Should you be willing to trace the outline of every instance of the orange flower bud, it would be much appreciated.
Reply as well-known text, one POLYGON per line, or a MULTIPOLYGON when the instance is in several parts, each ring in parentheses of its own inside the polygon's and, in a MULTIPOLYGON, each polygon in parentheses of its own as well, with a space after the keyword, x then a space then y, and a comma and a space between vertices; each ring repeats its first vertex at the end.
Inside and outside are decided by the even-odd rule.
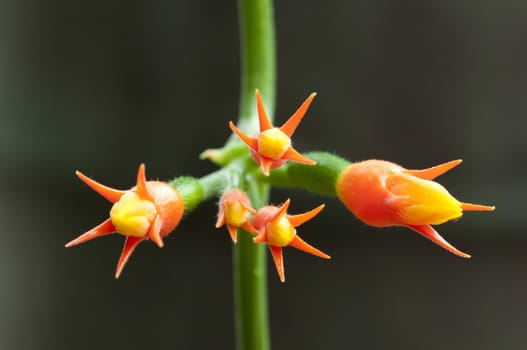
POLYGON ((494 210, 494 207, 460 202, 456 199, 442 186, 432 180, 460 164, 461 160, 453 161, 423 170, 408 170, 394 163, 378 160, 369 160, 349 165, 341 174, 337 181, 337 193, 339 198, 354 215, 366 224, 379 227, 399 225, 407 227, 421 234, 452 253, 469 259, 469 255, 458 250, 441 237, 430 225, 440 224, 461 217, 464 210, 472 210, 485 211, 494 210))
POLYGON ((114 204, 110 211, 110 218, 99 225, 66 244, 67 247, 78 245, 94 238, 110 234, 114 232, 126 236, 125 244, 118 262, 115 277, 119 277, 127 261, 138 244, 146 239, 150 239, 160 247, 164 247, 162 239, 175 229, 182 217, 184 210, 184 202, 179 193, 172 187, 166 183, 157 181, 146 181, 145 166, 141 164, 138 171, 136 186, 126 191, 118 190, 104 186, 77 171, 76 175, 91 188, 114 204))
POLYGON ((251 150, 251 156, 261 168, 264 175, 268 176, 270 170, 279 167, 289 160, 313 166, 316 162, 302 155, 291 146, 291 137, 305 114, 316 94, 312 93, 289 119, 279 128, 273 126, 270 121, 265 110, 259 91, 256 89, 256 95, 260 132, 254 137, 250 137, 237 128, 232 121, 229 124, 232 131, 240 137, 243 142, 247 144, 251 150))
POLYGON ((289 199, 281 206, 266 206, 258 210, 253 219, 253 227, 258 231, 258 235, 252 240, 256 243, 267 243, 270 250, 278 273, 281 281, 284 282, 285 278, 282 248, 286 246, 291 246, 303 251, 322 258, 329 259, 328 255, 310 245, 301 239, 296 233, 296 227, 311 219, 319 213, 324 207, 324 204, 308 212, 295 215, 290 215, 286 213, 290 203, 289 199))
POLYGON ((256 213, 256 210, 252 208, 250 200, 245 192, 238 189, 232 189, 225 192, 220 199, 219 204, 219 209, 218 218, 216 224, 216 229, 226 224, 232 240, 235 244, 237 241, 237 230, 240 226, 247 231, 253 233, 258 233, 250 223, 250 214, 256 213))

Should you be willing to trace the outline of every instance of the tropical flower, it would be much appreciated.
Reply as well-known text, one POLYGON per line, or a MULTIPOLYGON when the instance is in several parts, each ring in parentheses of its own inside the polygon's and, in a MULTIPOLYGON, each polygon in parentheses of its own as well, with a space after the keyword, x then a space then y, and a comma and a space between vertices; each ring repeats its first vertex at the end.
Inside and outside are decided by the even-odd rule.
POLYGON ((390 226, 405 226, 419 233, 450 252, 469 259, 470 255, 456 249, 435 231, 430 225, 435 225, 460 218, 464 211, 492 211, 496 207, 461 202, 456 199, 442 186, 432 180, 460 164, 462 160, 456 160, 423 170, 408 170, 396 164, 387 161, 377 160, 368 160, 362 162, 354 163, 345 168, 338 179, 336 185, 338 197, 353 214, 366 224, 379 227, 390 226))
POLYGON ((289 160, 313 166, 316 162, 304 156, 294 149, 291 144, 291 137, 305 114, 316 94, 312 93, 289 119, 280 127, 273 127, 266 113, 259 91, 256 90, 257 109, 258 113, 260 132, 254 137, 250 137, 237 128, 233 122, 229 122, 230 129, 240 137, 243 142, 250 148, 252 157, 256 163, 260 166, 264 175, 268 176, 270 169, 274 169, 280 166, 289 160))
POLYGON ((282 247, 290 246, 319 257, 329 259, 330 256, 313 247, 301 239, 296 233, 296 227, 311 219, 319 213, 325 206, 321 205, 314 209, 305 213, 294 215, 286 214, 290 203, 289 199, 279 207, 275 206, 266 206, 258 210, 253 219, 252 225, 259 232, 257 236, 252 239, 256 243, 267 243, 272 255, 280 279, 283 283, 285 279, 282 247))
POLYGON ((114 232, 126 236, 125 244, 118 262, 115 277, 119 277, 127 261, 138 244, 146 239, 150 239, 160 247, 163 247, 163 238, 173 231, 180 221, 184 211, 184 203, 180 194, 172 187, 166 183, 158 181, 146 181, 145 167, 142 163, 138 169, 136 186, 128 190, 117 190, 103 185, 91 179, 77 170, 76 175, 91 188, 109 201, 114 203, 110 211, 110 218, 65 245, 68 247, 78 245, 94 238, 110 234, 114 232))
POLYGON ((250 222, 250 215, 256 213, 256 209, 252 208, 250 200, 244 191, 237 189, 231 189, 224 192, 219 202, 219 209, 218 218, 216 224, 216 228, 219 228, 225 224, 226 224, 232 240, 235 244, 237 241, 237 230, 240 226, 247 231, 253 233, 258 233, 250 222))

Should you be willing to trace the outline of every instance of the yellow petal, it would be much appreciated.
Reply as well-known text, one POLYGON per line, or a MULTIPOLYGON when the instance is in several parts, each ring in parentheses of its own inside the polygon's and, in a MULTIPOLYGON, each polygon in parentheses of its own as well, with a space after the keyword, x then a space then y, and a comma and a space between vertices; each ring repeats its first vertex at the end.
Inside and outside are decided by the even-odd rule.
POLYGON ((258 137, 258 153, 262 156, 274 160, 279 160, 286 152, 289 148, 291 144, 291 139, 283 132, 277 128, 271 128, 273 129, 268 129, 260 133, 258 137))
POLYGON ((127 236, 144 237, 147 233, 157 213, 155 205, 148 200, 142 199, 139 195, 134 192, 129 192, 122 196, 120 200, 114 204, 110 212, 110 218, 117 232, 123 235, 127 236))
POLYGON ((396 206, 403 222, 410 225, 437 225, 458 218, 462 216, 462 210, 460 202, 455 199, 444 187, 434 181, 424 180, 408 174, 401 173, 390 176, 387 182, 387 187, 393 194, 397 195, 396 206))
POLYGON ((238 227, 242 226, 248 219, 249 215, 249 211, 238 201, 225 201, 225 210, 224 212, 225 216, 225 220, 228 224, 233 226, 238 227))
POLYGON ((267 242, 271 245, 279 247, 283 247, 288 245, 292 241, 296 234, 296 230, 292 224, 289 221, 286 216, 280 216, 275 219, 269 222, 266 226, 267 238, 267 242))

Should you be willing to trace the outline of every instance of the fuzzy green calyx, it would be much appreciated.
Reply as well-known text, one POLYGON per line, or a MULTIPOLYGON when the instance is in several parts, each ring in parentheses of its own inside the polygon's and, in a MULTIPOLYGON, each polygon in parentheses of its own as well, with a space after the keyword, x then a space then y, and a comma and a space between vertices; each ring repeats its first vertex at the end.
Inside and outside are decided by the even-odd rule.
POLYGON ((188 176, 182 176, 173 180, 168 184, 177 190, 183 199, 184 203, 184 214, 187 214, 197 207, 203 200, 204 194, 204 190, 201 184, 196 178, 188 176))

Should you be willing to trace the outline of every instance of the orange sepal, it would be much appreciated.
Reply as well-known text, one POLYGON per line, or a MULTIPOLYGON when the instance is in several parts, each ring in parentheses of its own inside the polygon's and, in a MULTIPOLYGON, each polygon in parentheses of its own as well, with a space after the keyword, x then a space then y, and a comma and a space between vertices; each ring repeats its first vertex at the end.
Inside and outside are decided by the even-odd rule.
POLYGON ((425 169, 417 170, 403 170, 407 173, 422 179, 428 180, 432 180, 441 175, 447 172, 462 163, 462 159, 458 159, 425 169))
POLYGON ((289 160, 308 165, 315 165, 316 163, 317 162, 305 156, 300 153, 295 149, 293 147, 289 147, 289 148, 283 156, 282 158, 285 160, 289 160))
POLYGON ((219 228, 225 224, 225 218, 224 209, 220 207, 217 220, 214 227, 219 228))
POLYGON ((290 137, 291 137, 294 132, 303 118, 312 101, 316 95, 316 93, 312 93, 302 104, 297 110, 280 128, 280 130, 290 137))
POLYGON ((330 259, 331 257, 323 252, 314 247, 310 245, 299 237, 297 234, 289 244, 289 246, 293 247, 310 254, 326 259, 330 259))
POLYGON ((260 132, 268 129, 273 128, 273 126, 266 113, 260 93, 258 89, 257 88, 255 94, 256 96, 257 108, 260 131, 260 132))
POLYGON ((79 178, 82 181, 96 192, 98 193, 112 203, 117 202, 127 191, 117 190, 101 184, 90 178, 85 175, 79 171, 74 172, 79 178))
POLYGON ((107 220, 83 234, 69 242, 64 247, 71 247, 83 243, 92 239, 110 234, 115 232, 115 228, 111 221, 111 219, 107 219, 107 220))
POLYGON ((280 207, 276 214, 273 217, 273 219, 286 214, 287 211, 290 205, 290 203, 291 201, 289 197, 280 207))
POLYGON ((119 259, 117 265, 115 276, 116 279, 118 279, 121 273, 129 258, 139 243, 140 243, 145 239, 140 237, 128 236, 126 239, 124 246, 119 259))
POLYGON ((271 252, 275 266, 281 282, 285 282, 285 276, 283 258, 283 251, 281 247, 277 247, 275 246, 269 245, 269 248, 271 252))
POLYGON ((262 172, 265 176, 269 176, 271 170, 274 162, 275 161, 267 159, 260 156, 259 161, 262 172))
POLYGON ((267 235, 265 229, 263 229, 253 238, 253 242, 256 243, 265 243, 267 239, 267 235))
POLYGON ((135 192, 141 197, 145 199, 147 199, 151 201, 154 201, 147 188, 147 184, 145 170, 145 166, 142 162, 139 167, 137 175, 137 178, 135 192))
POLYGON ((465 211, 491 211, 495 210, 495 206, 489 206, 476 204, 468 203, 461 203, 461 208, 465 211))
POLYGON ((227 228, 230 235, 231 239, 233 243, 237 243, 237 227, 231 225, 227 225, 227 228))
POLYGON ((234 133, 240 137, 240 138, 247 146, 256 151, 258 148, 257 144, 257 140, 251 137, 250 137, 244 133, 239 129, 236 126, 232 121, 229 121, 229 126, 234 133))
POLYGON ((252 234, 257 234, 260 232, 255 228, 254 228, 250 222, 251 221, 246 221, 241 227, 246 231, 252 234))
POLYGON ((287 215, 288 220, 289 220, 294 227, 300 226, 301 225, 307 221, 310 220, 323 210, 325 206, 325 204, 323 204, 307 212, 299 214, 293 215, 287 215))
POLYGON ((458 256, 465 258, 470 258, 471 256, 459 250, 453 246, 442 237, 432 226, 428 225, 405 225, 409 228, 419 233, 433 242, 450 252, 458 256))
POLYGON ((148 237, 161 249, 164 245, 163 241, 161 237, 161 229, 163 225, 162 221, 159 215, 156 215, 156 216, 150 226, 150 228, 148 232, 148 237))

